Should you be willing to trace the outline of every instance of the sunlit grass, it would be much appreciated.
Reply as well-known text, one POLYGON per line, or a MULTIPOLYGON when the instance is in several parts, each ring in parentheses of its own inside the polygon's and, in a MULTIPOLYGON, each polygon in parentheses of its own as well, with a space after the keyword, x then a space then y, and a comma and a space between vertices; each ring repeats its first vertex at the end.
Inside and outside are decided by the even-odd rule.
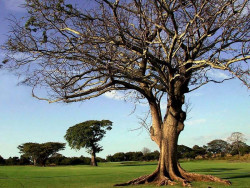
MULTIPOLYGON (((124 162, 122 163, 100 163, 99 167, 81 166, 69 166, 47 167, 19 166, 0 166, 0 188, 14 188, 25 187, 30 188, 47 187, 52 188, 73 187, 77 188, 81 187, 96 188, 104 188, 113 187, 114 184, 128 181, 139 176, 152 173, 155 169, 157 164, 156 162, 124 162)), ((223 178, 228 179, 233 183, 231 187, 245 188, 250 187, 250 163, 238 162, 216 161, 193 161, 189 162, 183 162, 181 165, 187 170, 193 172, 207 174, 211 174, 223 178)), ((205 188, 209 187, 229 187, 216 183, 210 183, 192 182, 193 187, 205 188)), ((135 187, 153 187, 155 185, 144 185, 135 187)), ((180 185, 171 187, 181 187, 180 185)))

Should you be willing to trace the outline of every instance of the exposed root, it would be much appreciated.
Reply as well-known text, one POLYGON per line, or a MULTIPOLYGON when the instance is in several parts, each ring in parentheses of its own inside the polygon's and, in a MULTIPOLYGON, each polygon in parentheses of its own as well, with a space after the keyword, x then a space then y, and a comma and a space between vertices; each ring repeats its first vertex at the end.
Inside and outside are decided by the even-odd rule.
POLYGON ((149 175, 145 175, 130 181, 126 182, 127 183, 116 184, 113 186, 125 186, 132 185, 145 184, 150 183, 155 184, 159 186, 170 185, 174 185, 178 182, 182 183, 182 186, 187 187, 191 187, 191 183, 190 182, 194 181, 213 182, 217 182, 222 183, 227 185, 231 185, 231 182, 227 180, 222 179, 211 175, 205 175, 193 173, 186 172, 184 169, 182 169, 180 165, 178 165, 178 169, 180 174, 178 175, 171 173, 172 174, 168 177, 159 172, 159 168, 153 173, 149 175))
POLYGON ((134 185, 143 184, 152 182, 155 178, 157 174, 158 171, 155 171, 155 172, 149 175, 142 176, 133 180, 126 182, 127 183, 116 184, 113 186, 121 186, 134 185))
POLYGON ((159 180, 158 181, 157 185, 159 186, 170 185, 174 185, 177 183, 173 181, 166 177, 164 177, 159 180))
POLYGON ((159 186, 170 185, 175 185, 178 183, 176 182, 181 182, 183 186, 187 187, 191 187, 191 186, 190 182, 185 179, 182 178, 177 176, 174 176, 173 180, 165 176, 161 175, 160 175, 158 170, 155 171, 155 172, 149 175, 142 176, 133 180, 126 182, 127 183, 116 184, 113 186, 124 186, 133 185, 144 184, 151 183, 155 184, 159 186))
POLYGON ((225 180, 211 175, 206 175, 194 173, 187 172, 178 165, 179 171, 180 172, 182 177, 183 177, 189 181, 196 181, 211 182, 215 182, 222 183, 227 185, 231 185, 232 184, 229 180, 225 180))
POLYGON ((182 183, 182 186, 187 187, 191 187, 191 183, 187 180, 183 178, 176 176, 174 176, 173 179, 177 181, 182 183))
POLYGON ((153 174, 149 175, 143 176, 140 177, 125 183, 117 184, 113 185, 116 186, 121 186, 136 185, 141 184, 154 183, 158 185, 159 186, 169 185, 173 185, 177 184, 177 183, 164 176, 165 177, 152 177, 155 175, 153 174))

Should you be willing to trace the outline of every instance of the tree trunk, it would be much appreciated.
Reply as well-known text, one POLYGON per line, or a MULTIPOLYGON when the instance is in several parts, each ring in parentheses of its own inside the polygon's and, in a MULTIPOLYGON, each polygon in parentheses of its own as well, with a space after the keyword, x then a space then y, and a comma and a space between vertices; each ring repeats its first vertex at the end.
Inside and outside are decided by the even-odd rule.
POLYGON ((91 165, 93 166, 97 166, 96 157, 96 155, 94 151, 92 151, 91 160, 91 165))
POLYGON ((161 126, 161 135, 157 135, 157 140, 156 135, 152 135, 152 130, 151 135, 154 141, 159 145, 160 151, 160 156, 158 164, 156 171, 149 175, 143 176, 128 182, 120 184, 116 184, 116 186, 135 185, 137 184, 152 183, 160 185, 173 185, 177 183, 177 182, 181 182, 183 186, 191 186, 190 181, 210 181, 221 182, 226 184, 230 184, 229 181, 218 178, 212 176, 189 173, 183 170, 180 166, 177 159, 177 148, 178 138, 180 133, 184 127, 183 123, 186 117, 186 113, 182 111, 181 106, 177 109, 176 106, 170 106, 168 107, 168 111, 164 121, 161 126))
POLYGON ((46 165, 46 160, 48 159, 41 159, 41 164, 44 168, 46 165))

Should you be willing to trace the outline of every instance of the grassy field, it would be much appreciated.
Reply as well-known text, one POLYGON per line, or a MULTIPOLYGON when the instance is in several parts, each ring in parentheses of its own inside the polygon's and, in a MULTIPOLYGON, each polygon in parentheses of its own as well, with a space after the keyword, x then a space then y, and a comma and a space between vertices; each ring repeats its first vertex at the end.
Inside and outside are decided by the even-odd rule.
MULTIPOLYGON (((48 167, 18 166, 0 166, 0 187, 3 188, 7 187, 10 188, 53 188, 78 188, 82 187, 93 188, 106 188, 113 187, 113 184, 125 182, 139 176, 153 172, 156 167, 156 162, 139 163, 135 162, 126 162, 122 163, 100 163, 99 167, 81 166, 70 166, 48 167)), ((234 187, 245 188, 250 187, 250 163, 231 162, 221 161, 193 161, 180 163, 186 170, 199 173, 215 175, 222 178, 228 179, 234 184, 229 188, 234 187)), ((205 188, 210 187, 216 188, 221 187, 230 187, 215 183, 205 183, 195 182, 192 183, 193 187, 205 188)), ((137 188, 155 187, 152 185, 144 185, 142 186, 134 186, 137 188)), ((182 187, 178 185, 176 186, 172 186, 173 188, 182 187)))

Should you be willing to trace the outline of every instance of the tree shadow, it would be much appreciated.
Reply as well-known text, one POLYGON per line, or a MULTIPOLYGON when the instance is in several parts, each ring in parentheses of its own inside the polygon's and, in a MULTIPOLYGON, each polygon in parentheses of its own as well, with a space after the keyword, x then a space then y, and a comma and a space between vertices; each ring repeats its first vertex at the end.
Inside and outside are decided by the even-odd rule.
POLYGON ((243 168, 208 168, 206 169, 195 169, 190 171, 193 172, 197 173, 201 172, 204 172, 206 174, 214 173, 211 175, 217 175, 215 176, 219 175, 224 176, 223 179, 229 179, 227 180, 242 178, 250 178, 250 174, 249 173, 245 173, 245 174, 235 172, 231 173, 224 173, 230 171, 239 170, 243 168), (226 176, 228 177, 225 177, 226 176))
POLYGON ((228 171, 239 170, 242 168, 207 168, 205 169, 195 169, 190 171, 195 172, 204 172, 208 173, 215 172, 223 172, 228 171))
POLYGON ((250 174, 240 174, 242 175, 237 175, 229 177, 223 178, 224 179, 231 179, 244 178, 250 178, 250 174))
POLYGON ((137 162, 132 163, 128 162, 123 162, 125 163, 120 163, 120 166, 154 166, 158 164, 156 163, 135 163, 137 162))

